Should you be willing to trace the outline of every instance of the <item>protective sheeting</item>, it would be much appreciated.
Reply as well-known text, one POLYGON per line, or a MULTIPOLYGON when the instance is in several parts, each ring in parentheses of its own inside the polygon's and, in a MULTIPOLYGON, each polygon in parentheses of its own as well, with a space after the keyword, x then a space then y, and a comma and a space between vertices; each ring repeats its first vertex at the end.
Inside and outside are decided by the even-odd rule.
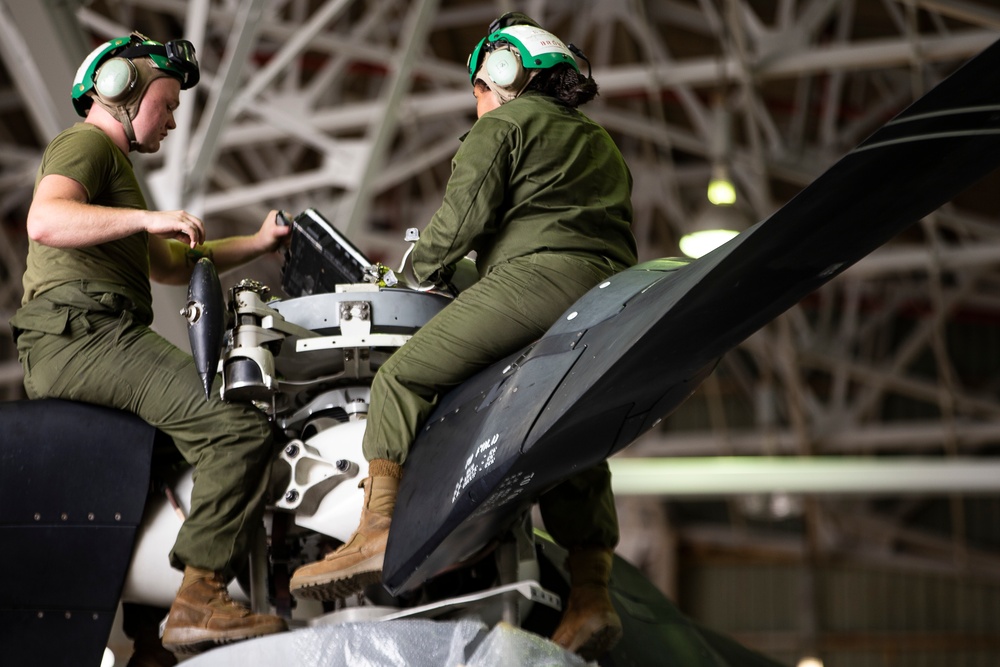
POLYGON ((568 652, 552 642, 539 636, 504 623, 500 623, 491 630, 466 663, 467 667, 495 667, 514 665, 522 665, 536 667, 580 667, 597 664, 587 662, 578 656, 568 652))
POLYGON ((213 650, 184 662, 185 667, 503 667, 511 665, 522 667, 583 667, 593 665, 542 637, 501 622, 491 629, 481 622, 468 620, 449 622, 425 620, 397 620, 393 621, 354 623, 299 629, 288 633, 256 639, 213 650))

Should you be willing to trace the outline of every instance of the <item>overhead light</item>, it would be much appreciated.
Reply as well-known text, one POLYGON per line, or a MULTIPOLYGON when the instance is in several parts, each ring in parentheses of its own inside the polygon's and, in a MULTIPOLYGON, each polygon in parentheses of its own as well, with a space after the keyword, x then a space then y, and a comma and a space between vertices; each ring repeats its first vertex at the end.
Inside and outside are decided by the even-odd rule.
POLYGON ((686 235, 680 240, 679 246, 682 253, 687 256, 696 259, 705 255, 717 248, 723 245, 738 234, 737 231, 716 229, 717 230, 707 230, 686 235))
POLYGON ((695 259, 704 255, 727 242, 741 232, 746 227, 746 220, 736 206, 727 206, 705 205, 694 218, 690 232, 682 237, 679 242, 680 251, 687 256, 695 259))
POLYGON ((797 662, 797 667, 823 667, 823 662, 820 658, 813 656, 804 656, 797 662))
POLYGON ((707 197, 710 202, 717 206, 729 206, 735 204, 736 200, 736 190, 729 176, 728 171, 723 165, 716 165, 712 171, 712 175, 707 188, 707 197))

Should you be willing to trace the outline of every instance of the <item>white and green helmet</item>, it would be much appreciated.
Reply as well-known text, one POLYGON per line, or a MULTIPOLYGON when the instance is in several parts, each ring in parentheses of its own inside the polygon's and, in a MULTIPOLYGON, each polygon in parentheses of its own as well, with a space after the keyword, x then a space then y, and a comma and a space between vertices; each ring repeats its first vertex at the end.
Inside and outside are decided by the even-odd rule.
POLYGON ((505 103, 518 96, 537 72, 562 64, 566 64, 579 71, 574 55, 562 40, 522 14, 512 13, 503 16, 490 26, 491 32, 479 42, 468 58, 467 65, 471 84, 481 78, 505 103))
POLYGON ((173 40, 164 44, 150 39, 139 33, 134 33, 128 36, 113 39, 94 49, 83 62, 76 72, 72 90, 72 99, 75 109, 80 116, 86 116, 93 100, 97 100, 114 113, 114 109, 135 106, 151 80, 160 76, 172 76, 180 81, 182 90, 190 88, 198 83, 200 76, 198 64, 193 45, 188 40, 173 40))

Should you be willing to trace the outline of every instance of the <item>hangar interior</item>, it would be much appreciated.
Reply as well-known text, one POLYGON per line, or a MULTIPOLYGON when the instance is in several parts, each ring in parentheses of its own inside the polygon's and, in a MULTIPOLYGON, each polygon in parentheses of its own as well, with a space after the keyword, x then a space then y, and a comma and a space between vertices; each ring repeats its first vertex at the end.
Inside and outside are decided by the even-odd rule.
MULTIPOLYGON (((136 29, 159 41, 183 37, 196 43, 203 83, 183 96, 176 129, 158 154, 136 158, 153 205, 202 215, 212 237, 252 232, 269 209, 318 209, 374 260, 398 264, 406 227, 425 225, 441 199, 459 137, 475 118, 465 59, 492 20, 505 11, 522 10, 588 55, 601 95, 583 110, 612 132, 634 174, 634 228, 642 260, 679 255, 680 236, 721 213, 740 230, 770 215, 859 142, 965 61, 1000 38, 1000 9, 993 0, 497 0, 0 0, 0 320, 6 322, 19 303, 26 246, 25 220, 40 152, 51 137, 76 120, 68 97, 75 69, 92 47, 136 29), (738 201, 723 210, 706 202, 705 187, 719 169, 732 177, 738 201)), ((994 173, 799 303, 723 358, 717 370, 677 412, 618 456, 620 465, 660 471, 642 484, 616 484, 623 534, 619 552, 639 567, 689 615, 788 665, 811 653, 829 666, 995 665, 1000 657, 1000 362, 1000 173, 994 173)), ((176 315, 184 288, 156 288, 157 330, 186 347, 184 321, 176 315)), ((7 326, 0 329, 0 397, 22 398, 21 371, 7 326)), ((268 258, 224 278, 255 277, 278 290, 280 258, 268 258)))

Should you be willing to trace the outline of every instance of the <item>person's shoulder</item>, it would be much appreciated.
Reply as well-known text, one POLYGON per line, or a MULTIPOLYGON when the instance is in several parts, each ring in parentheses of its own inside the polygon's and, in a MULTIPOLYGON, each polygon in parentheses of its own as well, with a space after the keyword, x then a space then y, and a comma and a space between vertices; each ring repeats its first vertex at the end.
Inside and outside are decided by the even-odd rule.
POLYGON ((476 125, 491 126, 521 127, 535 119, 541 116, 547 115, 549 106, 555 103, 552 100, 540 95, 524 94, 486 113, 477 121, 476 125))
POLYGON ((113 142, 103 130, 90 123, 83 122, 79 122, 64 130, 52 140, 51 144, 74 143, 85 144, 89 146, 101 146, 111 148, 115 147, 113 142))
POLYGON ((559 105, 554 99, 547 95, 534 91, 528 91, 498 108, 505 110, 510 114, 517 116, 531 115, 543 112, 557 108, 559 105))
POLYGON ((109 173, 120 168, 120 152, 111 139, 100 129, 90 124, 80 122, 58 134, 48 145, 44 153, 41 168, 43 174, 58 173, 81 180, 85 174, 96 173, 109 173))
POLYGON ((563 104, 552 97, 535 91, 530 91, 500 107, 504 111, 505 117, 508 121, 522 127, 536 127, 553 123, 561 123, 567 120, 579 120, 583 118, 583 114, 579 110, 563 104))
POLYGON ((118 150, 111 138, 99 128, 89 123, 79 122, 64 130, 50 141, 47 148, 48 152, 67 150, 85 151, 91 153, 103 152, 112 155, 118 150))

